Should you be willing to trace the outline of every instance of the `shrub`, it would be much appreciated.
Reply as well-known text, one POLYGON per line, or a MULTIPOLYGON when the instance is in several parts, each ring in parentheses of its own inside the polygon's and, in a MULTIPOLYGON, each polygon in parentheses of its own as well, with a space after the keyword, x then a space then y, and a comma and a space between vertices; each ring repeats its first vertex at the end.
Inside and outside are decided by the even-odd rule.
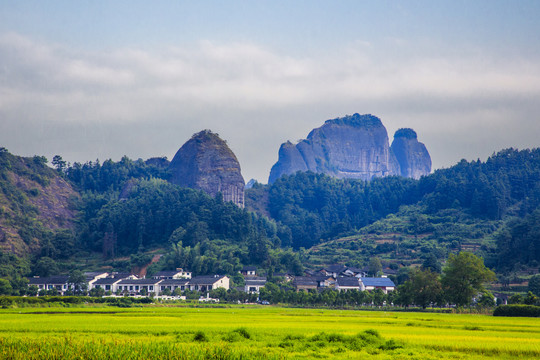
POLYGON ((237 333, 246 339, 250 339, 251 337, 250 333, 248 332, 246 328, 242 327, 241 327, 234 330, 232 331, 237 333))
POLYGON ((522 317, 540 317, 540 306, 528 305, 515 304, 511 305, 504 305, 498 306, 495 310, 493 314, 495 316, 522 317))
POLYGON ((198 331, 194 334, 193 341, 202 342, 207 342, 208 340, 207 336, 206 335, 203 331, 198 331))

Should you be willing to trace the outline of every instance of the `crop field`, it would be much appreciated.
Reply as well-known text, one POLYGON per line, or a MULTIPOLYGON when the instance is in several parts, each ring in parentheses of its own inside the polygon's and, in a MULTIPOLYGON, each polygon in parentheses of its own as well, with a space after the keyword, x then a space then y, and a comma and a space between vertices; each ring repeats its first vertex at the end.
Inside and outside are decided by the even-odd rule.
POLYGON ((210 308, 144 306, 139 308, 90 307, 72 308, 13 308, 0 310, 0 359, 317 359, 506 359, 540 358, 540 320, 536 318, 506 318, 476 315, 309 309, 293 309, 267 306, 210 308))

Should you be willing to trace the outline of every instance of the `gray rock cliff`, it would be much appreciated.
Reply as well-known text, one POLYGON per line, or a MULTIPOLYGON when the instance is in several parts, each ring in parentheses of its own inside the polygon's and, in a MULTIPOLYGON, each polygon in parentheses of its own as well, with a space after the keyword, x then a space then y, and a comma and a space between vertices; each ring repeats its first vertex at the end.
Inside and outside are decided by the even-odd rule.
POLYGON ((396 131, 391 147, 391 149, 395 155, 400 167, 400 176, 418 179, 422 176, 427 175, 431 172, 431 166, 432 164, 430 156, 424 144, 418 141, 416 132, 411 129, 406 128, 396 131))
POLYGON ((183 186, 202 190, 210 195, 214 196, 219 192, 221 192, 225 201, 231 201, 241 207, 244 207, 244 189, 245 183, 241 173, 240 165, 235 155, 221 138, 207 129, 196 134, 181 147, 175 155, 169 166, 171 174, 170 182, 183 186))
POLYGON ((364 115, 355 114, 326 121, 324 125, 311 131, 306 139, 295 145, 290 142, 283 143, 279 150, 279 158, 270 171, 269 184, 273 182, 283 175, 292 174, 298 171, 310 171, 327 174, 333 177, 359 179, 367 181, 375 177, 380 177, 392 175, 401 175, 415 178, 429 173, 431 169, 431 161, 424 145, 418 142, 414 132, 414 139, 407 139, 403 131, 398 131, 398 140, 395 147, 399 152, 399 159, 390 147, 387 131, 379 118, 370 114, 364 115), (429 170, 426 166, 427 162, 421 146, 425 150, 429 164, 429 170), (406 168, 403 172, 401 162, 406 168))

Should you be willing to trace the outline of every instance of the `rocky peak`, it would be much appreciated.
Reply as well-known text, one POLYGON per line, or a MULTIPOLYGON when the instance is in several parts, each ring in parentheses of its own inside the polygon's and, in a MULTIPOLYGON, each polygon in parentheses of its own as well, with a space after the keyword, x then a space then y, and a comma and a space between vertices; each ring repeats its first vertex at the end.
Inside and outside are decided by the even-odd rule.
POLYGON ((171 173, 171 182, 183 186, 202 190, 210 195, 214 196, 219 192, 221 192, 225 201, 231 201, 242 207, 244 206, 244 189, 245 183, 241 173, 240 165, 235 155, 224 141, 216 134, 207 129, 193 135, 178 151, 169 165, 169 169, 171 173))
POLYGON ((415 131, 408 128, 403 128, 396 131, 391 147, 392 152, 394 153, 400 168, 400 176, 418 179, 422 176, 427 175, 431 172, 431 165, 432 165, 430 156, 425 145, 417 140, 417 135, 415 131))
POLYGON ((328 120, 320 127, 312 130, 306 138, 295 145, 290 142, 283 143, 280 148, 278 162, 272 167, 268 183, 272 183, 284 174, 292 174, 298 171, 310 171, 327 174, 334 177, 370 180, 375 177, 408 174, 402 176, 417 177, 429 173, 431 169, 431 160, 429 160, 429 171, 426 166, 427 162, 425 155, 429 158, 427 151, 423 152, 417 140, 417 134, 411 129, 401 129, 396 132, 394 143, 402 161, 400 162, 390 147, 387 131, 379 118, 370 114, 361 115, 356 113, 345 117, 328 120), (401 168, 401 163, 406 167, 404 172, 401 168))

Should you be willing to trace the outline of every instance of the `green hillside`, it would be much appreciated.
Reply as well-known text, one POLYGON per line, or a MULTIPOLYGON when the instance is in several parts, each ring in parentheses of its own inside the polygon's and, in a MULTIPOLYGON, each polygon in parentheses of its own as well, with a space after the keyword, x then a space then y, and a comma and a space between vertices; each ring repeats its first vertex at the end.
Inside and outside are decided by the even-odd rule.
POLYGON ((538 270, 540 251, 540 150, 503 150, 484 161, 462 161, 451 168, 439 170, 418 180, 395 177, 378 178, 371 181, 342 180, 308 172, 280 178, 271 185, 256 185, 246 191, 246 210, 224 201, 221 196, 211 197, 202 192, 169 184, 166 159, 105 161, 68 165, 58 156, 53 159, 54 171, 43 157, 24 158, 15 156, 3 149, 0 155, 0 239, 2 263, 0 276, 11 278, 14 286, 20 276, 66 273, 75 268, 83 270, 152 271, 177 267, 189 268, 196 274, 223 273, 233 275, 244 265, 256 265, 264 271, 302 273, 304 267, 313 268, 329 264, 343 264, 360 267, 367 266, 374 257, 395 270, 427 264, 437 268, 453 253, 465 251, 476 253, 508 283, 524 280, 538 270), (146 269, 153 258, 156 262, 146 269))

